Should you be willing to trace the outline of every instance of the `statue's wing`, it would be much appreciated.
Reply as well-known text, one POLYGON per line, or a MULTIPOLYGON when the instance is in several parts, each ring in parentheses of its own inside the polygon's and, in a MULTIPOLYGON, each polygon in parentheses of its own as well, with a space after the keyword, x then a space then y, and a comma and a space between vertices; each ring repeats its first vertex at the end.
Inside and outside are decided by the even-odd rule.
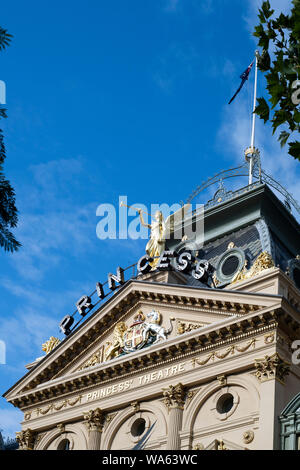
POLYGON ((183 235, 182 223, 184 219, 185 219, 189 212, 191 207, 191 204, 185 204, 178 210, 172 214, 168 216, 166 220, 165 219, 164 239, 168 239, 172 238, 181 240, 184 234, 183 235))

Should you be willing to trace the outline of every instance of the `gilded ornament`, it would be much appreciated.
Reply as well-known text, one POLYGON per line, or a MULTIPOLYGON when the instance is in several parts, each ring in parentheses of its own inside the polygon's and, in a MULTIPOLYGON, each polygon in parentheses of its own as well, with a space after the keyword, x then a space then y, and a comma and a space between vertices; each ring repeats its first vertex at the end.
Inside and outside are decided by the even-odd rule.
POLYGON ((218 441, 217 450, 228 450, 225 445, 223 440, 219 440, 221 441, 218 441))
POLYGON ((167 389, 163 389, 164 402, 167 407, 167 408, 174 407, 175 407, 183 409, 185 401, 186 395, 185 387, 180 383, 179 383, 175 386, 170 385, 167 389))
POLYGON ((120 354, 121 350, 124 345, 124 333, 126 332, 127 328, 126 324, 123 322, 118 322, 114 329, 113 340, 112 342, 107 341, 106 343, 106 347, 104 349, 104 361, 107 361, 116 357, 120 354))
POLYGON ((281 382, 284 383, 285 376, 289 374, 290 370, 290 364, 285 361, 280 357, 278 353, 275 353, 271 356, 266 355, 263 359, 255 359, 255 365, 256 371, 255 376, 262 382, 273 379, 277 379, 281 382))
POLYGON ((254 432, 252 430, 248 430, 243 433, 243 439, 244 443, 248 444, 252 442, 254 439, 254 432))
POLYGON ((20 451, 21 450, 33 450, 35 441, 36 433, 30 429, 27 429, 16 433, 16 439, 19 444, 20 451))
POLYGON ((87 368, 91 367, 100 363, 101 363, 101 350, 99 350, 99 351, 93 354, 78 370, 79 371, 84 369, 87 368))
POLYGON ((107 341, 106 346, 104 349, 104 362, 124 354, 127 354, 141 349, 147 346, 153 345, 162 340, 166 340, 167 335, 171 333, 173 329, 172 323, 175 319, 170 316, 170 327, 167 329, 160 325, 161 321, 161 315, 159 311, 153 310, 145 315, 140 310, 134 318, 133 324, 128 327, 124 322, 120 322, 115 326, 113 341, 107 341))
POLYGON ((24 415, 24 417, 25 421, 30 420, 31 416, 31 412, 26 412, 24 415))
POLYGON ((274 342, 275 334, 276 333, 272 332, 270 333, 269 333, 264 336, 264 340, 265 344, 270 344, 274 342))
POLYGON ((167 217, 165 221, 161 211, 157 211, 155 214, 154 220, 151 224, 145 223, 142 213, 143 211, 141 209, 137 209, 138 214, 139 213, 141 225, 145 227, 150 229, 150 238, 146 246, 146 252, 149 257, 153 259, 153 261, 149 263, 152 267, 152 269, 155 269, 159 261, 159 259, 165 248, 166 239, 169 239, 174 231, 174 227, 175 223, 177 224, 182 223, 184 217, 187 213, 190 207, 190 204, 187 204, 174 213, 167 217))
POLYGON ((179 321, 177 327, 177 334, 180 335, 194 330, 200 328, 204 326, 205 325, 200 324, 186 323, 179 321))
POLYGON ((217 380, 218 380, 220 386, 226 386, 227 384, 227 379, 225 375, 219 375, 221 376, 217 376, 217 380))
POLYGON ((208 355, 205 359, 201 361, 198 359, 192 359, 192 363, 195 368, 196 363, 197 364, 202 366, 206 364, 211 360, 214 360, 215 358, 219 359, 223 359, 227 357, 228 355, 233 354, 237 352, 241 353, 247 351, 251 346, 255 348, 256 339, 254 338, 244 345, 238 346, 240 345, 232 345, 228 347, 225 351, 214 351, 208 355))
POLYGON ((275 265, 273 260, 270 254, 266 251, 264 251, 258 256, 254 262, 252 267, 249 269, 246 268, 246 265, 247 261, 245 261, 245 264, 242 270, 238 273, 236 275, 233 279, 231 283, 231 284, 248 279, 249 279, 257 275, 266 269, 275 268, 275 265))
POLYGON ((102 432, 104 424, 105 424, 105 416, 103 412, 100 408, 98 408, 94 410, 90 410, 89 412, 83 414, 84 419, 87 427, 89 431, 93 431, 96 430, 102 432))
POLYGON ((61 434, 65 432, 65 425, 62 423, 61 423, 56 426, 61 434))
POLYGON ((198 443, 193 446, 193 450, 204 450, 204 445, 202 443, 198 443))
POLYGON ((46 352, 46 354, 49 354, 60 342, 60 340, 59 339, 52 336, 51 336, 49 340, 45 342, 42 346, 42 350, 46 352))
POLYGON ((139 412, 140 410, 140 405, 138 401, 134 401, 136 402, 133 402, 130 404, 133 408, 135 413, 139 412))

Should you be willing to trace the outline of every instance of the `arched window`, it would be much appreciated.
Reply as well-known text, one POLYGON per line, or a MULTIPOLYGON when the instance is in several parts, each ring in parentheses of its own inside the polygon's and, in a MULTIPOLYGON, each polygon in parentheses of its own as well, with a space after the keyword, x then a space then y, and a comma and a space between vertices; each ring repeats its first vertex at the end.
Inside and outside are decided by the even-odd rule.
POLYGON ((68 439, 64 439, 59 443, 58 448, 58 450, 70 450, 70 441, 68 439))
POLYGON ((279 418, 281 426, 281 450, 300 450, 300 393, 298 393, 290 402, 285 408, 282 412, 279 418))

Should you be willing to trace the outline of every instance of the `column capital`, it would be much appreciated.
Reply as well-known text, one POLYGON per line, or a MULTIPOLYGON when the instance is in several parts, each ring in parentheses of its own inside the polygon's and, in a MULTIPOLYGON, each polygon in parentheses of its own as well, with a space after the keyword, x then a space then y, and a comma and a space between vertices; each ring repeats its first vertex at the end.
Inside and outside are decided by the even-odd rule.
POLYGON ((91 410, 88 412, 83 414, 84 419, 87 427, 89 431, 97 431, 102 432, 104 424, 105 424, 105 415, 103 411, 99 408, 94 409, 96 410, 91 410))
POLYGON ((28 429, 16 433, 16 440, 18 441, 20 448, 20 450, 32 450, 34 449, 34 445, 36 434, 35 432, 28 428, 28 429))
POLYGON ((167 407, 170 408, 170 407, 175 408, 183 409, 184 407, 186 396, 186 388, 180 383, 178 383, 178 384, 174 386, 170 385, 167 389, 163 389, 164 402, 167 407))
POLYGON ((261 383, 268 380, 275 379, 279 380, 284 385, 285 376, 289 375, 290 369, 290 364, 282 359, 277 352, 270 356, 266 355, 264 358, 255 360, 255 366, 256 370, 255 375, 261 383))

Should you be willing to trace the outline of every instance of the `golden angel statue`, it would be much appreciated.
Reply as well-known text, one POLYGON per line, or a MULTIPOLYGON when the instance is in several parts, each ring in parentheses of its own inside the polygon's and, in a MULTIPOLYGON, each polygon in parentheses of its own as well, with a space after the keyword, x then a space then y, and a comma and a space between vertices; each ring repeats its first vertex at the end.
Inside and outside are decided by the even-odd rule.
POLYGON ((165 221, 161 211, 157 211, 155 214, 154 220, 151 224, 145 223, 143 217, 141 209, 137 209, 138 214, 139 213, 141 224, 151 230, 150 234, 150 238, 146 246, 146 252, 149 257, 153 258, 153 262, 149 264, 154 268, 155 268, 158 263, 159 259, 165 248, 166 239, 170 238, 174 231, 175 225, 182 224, 183 220, 190 208, 190 204, 187 204, 172 214, 168 216, 165 221))

